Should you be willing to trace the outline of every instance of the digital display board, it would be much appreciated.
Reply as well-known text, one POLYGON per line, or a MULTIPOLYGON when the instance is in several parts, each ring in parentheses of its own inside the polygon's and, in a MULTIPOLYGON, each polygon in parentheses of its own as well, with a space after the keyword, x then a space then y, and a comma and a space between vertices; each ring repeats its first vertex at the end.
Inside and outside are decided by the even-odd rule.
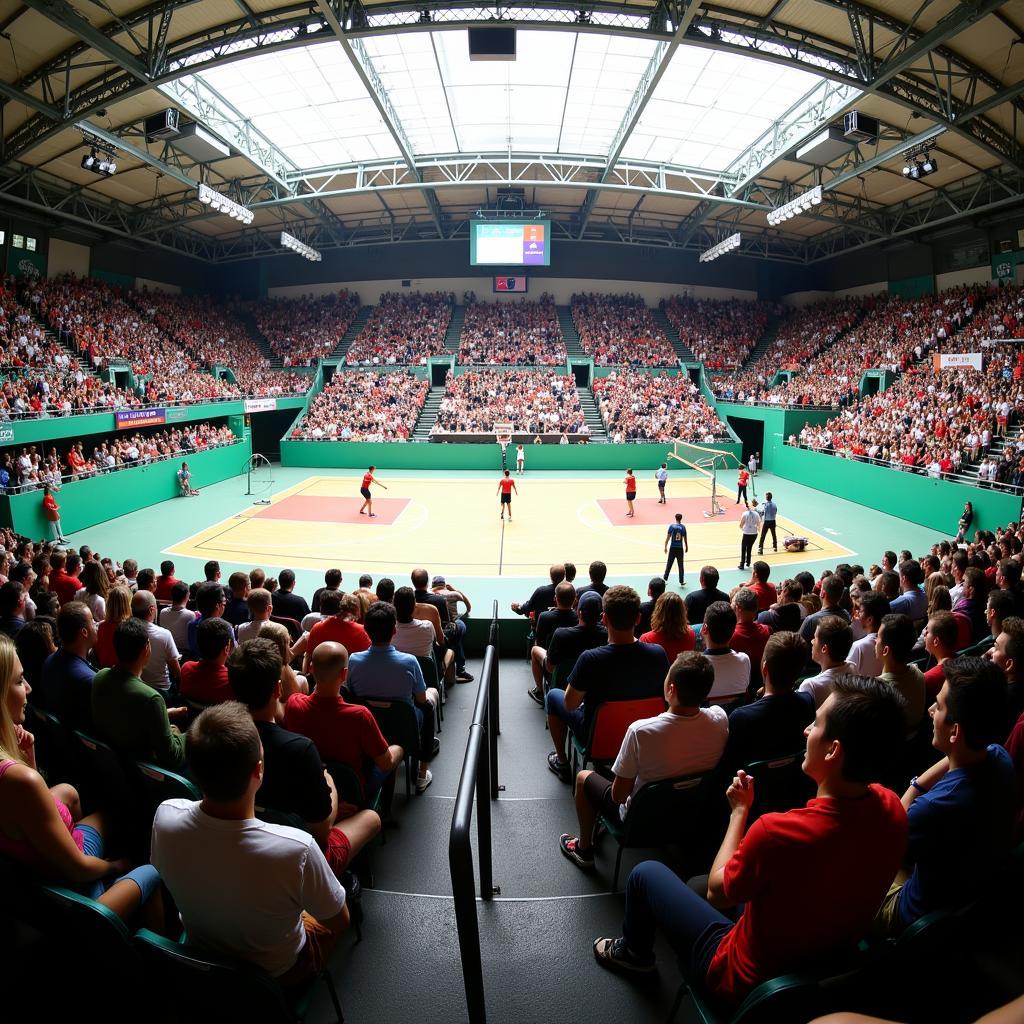
POLYGON ((523 276, 501 276, 494 278, 493 289, 494 293, 526 293, 528 289, 527 277, 523 276))
POLYGON ((490 221, 479 220, 470 222, 470 265, 475 266, 550 266, 550 221, 516 221, 512 220, 490 221))

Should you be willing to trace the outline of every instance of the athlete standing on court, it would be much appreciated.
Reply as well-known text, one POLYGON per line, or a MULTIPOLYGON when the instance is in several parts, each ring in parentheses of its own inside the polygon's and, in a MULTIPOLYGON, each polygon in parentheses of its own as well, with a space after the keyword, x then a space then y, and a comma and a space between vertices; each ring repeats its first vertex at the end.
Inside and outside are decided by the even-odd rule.
POLYGON ((627 517, 634 517, 634 507, 633 503, 636 496, 636 480, 631 468, 626 471, 626 476, 623 482, 625 486, 626 493, 625 495, 628 508, 627 517))
POLYGON ((678 563, 679 581, 680 586, 685 586, 684 553, 688 552, 688 541, 686 528, 682 523, 682 515, 678 513, 675 516, 675 523, 668 527, 665 543, 665 551, 668 557, 663 578, 667 583, 673 562, 678 563))
POLYGON ((765 499, 761 512, 763 519, 758 548, 758 554, 763 555, 766 536, 770 532, 772 537, 773 551, 777 552, 778 546, 776 529, 777 521, 777 506, 773 499, 773 492, 766 492, 765 499))
POLYGON ((509 513, 508 518, 511 523, 512 517, 511 513, 512 509, 512 493, 517 491, 515 481, 511 479, 510 470, 504 469, 502 478, 499 482, 498 492, 500 495, 500 508, 501 514, 500 518, 504 521, 505 513, 505 507, 507 504, 509 513))
POLYGON ((656 477, 659 493, 659 503, 663 504, 667 503, 666 500, 665 490, 668 475, 666 463, 662 463, 660 467, 656 472, 656 477))
POLYGON ((367 514, 363 511, 367 509, 369 517, 376 517, 372 510, 372 497, 370 489, 370 484, 372 483, 380 486, 386 490, 386 486, 376 480, 373 474, 376 467, 371 465, 363 477, 360 492, 364 499, 363 504, 359 510, 359 514, 367 514))
POLYGON ((522 475, 524 471, 525 461, 525 452, 523 444, 517 444, 516 459, 517 474, 522 475))
POLYGON ((748 499, 747 490, 747 485, 750 478, 747 468, 740 468, 738 476, 738 486, 736 504, 738 505, 742 499, 745 503, 748 499))

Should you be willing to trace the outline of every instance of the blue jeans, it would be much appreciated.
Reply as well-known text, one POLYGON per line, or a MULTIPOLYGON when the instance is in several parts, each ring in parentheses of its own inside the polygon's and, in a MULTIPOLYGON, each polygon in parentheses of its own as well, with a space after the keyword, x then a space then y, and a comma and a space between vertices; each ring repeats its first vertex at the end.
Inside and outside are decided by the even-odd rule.
POLYGON ((644 861, 630 873, 626 888, 626 905, 623 932, 629 950, 641 958, 653 958, 655 928, 660 925, 672 947, 688 966, 689 976, 703 979, 719 944, 735 924, 689 888, 678 876, 662 863, 654 861, 644 861))
MULTIPOLYGON (((154 866, 146 864, 136 868, 116 879, 107 878, 70 887, 75 891, 95 901, 117 882, 124 880, 131 880, 139 887, 143 904, 148 900, 160 881, 160 876, 154 866)), ((104 858, 104 845, 102 835, 91 826, 80 824, 75 826, 83 835, 83 851, 86 855, 104 858)))
POLYGON ((580 743, 586 743, 586 733, 584 727, 584 712, 582 707, 574 711, 567 710, 565 706, 565 691, 560 689, 553 689, 548 692, 546 699, 546 712, 560 719, 566 723, 572 733, 580 743))
POLYGON ((462 619, 457 618, 453 620, 456 631, 455 647, 454 645, 456 673, 460 675, 464 672, 466 660, 464 650, 464 637, 467 629, 466 624, 462 619))

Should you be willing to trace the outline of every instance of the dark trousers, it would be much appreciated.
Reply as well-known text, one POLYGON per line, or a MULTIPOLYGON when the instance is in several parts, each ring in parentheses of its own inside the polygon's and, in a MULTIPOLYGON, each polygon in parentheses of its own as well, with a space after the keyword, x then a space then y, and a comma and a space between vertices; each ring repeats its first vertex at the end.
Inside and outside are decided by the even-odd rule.
POLYGON ((739 485, 737 493, 737 504, 741 501, 745 502, 748 500, 747 489, 746 485, 739 485))
POLYGON ((776 529, 776 520, 764 521, 761 532, 758 546, 759 552, 763 552, 766 537, 770 531, 772 538, 773 550, 777 551, 778 543, 776 529))
POLYGON ((670 547, 666 566, 663 577, 667 582, 674 562, 678 563, 679 579, 681 585, 684 581, 685 577, 684 562, 684 547, 670 547))
POLYGON ((626 888, 626 903, 623 933, 629 950, 641 958, 652 957, 656 927, 661 927, 671 945, 687 964, 689 977, 701 978, 706 974, 708 966, 724 936, 732 929, 735 923, 714 908, 661 862, 644 861, 630 873, 626 888))
POLYGON ((742 534, 740 568, 748 567, 751 565, 753 548, 755 542, 757 538, 757 534, 742 534))

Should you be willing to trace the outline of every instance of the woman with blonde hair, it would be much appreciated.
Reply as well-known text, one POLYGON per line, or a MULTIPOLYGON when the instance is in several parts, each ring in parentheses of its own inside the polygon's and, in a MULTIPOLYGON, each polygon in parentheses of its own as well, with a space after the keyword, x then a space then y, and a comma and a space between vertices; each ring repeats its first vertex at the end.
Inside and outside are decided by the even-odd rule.
POLYGON ((117 658, 113 645, 113 636, 119 623, 131 617, 131 606, 132 594, 128 587, 119 585, 112 588, 107 594, 105 606, 105 619, 99 623, 97 630, 97 641, 94 649, 100 668, 108 668, 117 665, 117 658))
POLYGON ((680 653, 696 649, 696 638, 693 629, 689 627, 686 607, 682 597, 678 593, 667 591, 658 598, 653 610, 651 623, 652 629, 640 636, 640 642, 656 644, 663 648, 671 665, 680 653))
POLYGON ((95 623, 104 621, 106 600, 110 589, 110 585, 105 571, 100 563, 94 560, 89 560, 84 564, 79 577, 82 587, 74 594, 74 600, 83 602, 91 609, 95 623))
POLYGON ((36 765, 33 735, 24 728, 26 703, 31 687, 26 681, 13 642, 0 635, 0 855, 16 862, 44 881, 63 884, 105 905, 127 922, 143 907, 147 925, 163 931, 158 872, 149 864, 133 869, 126 859, 104 859, 105 822, 100 813, 82 817, 79 795, 71 785, 61 784, 48 788, 36 765))
MULTIPOLYGON (((297 673, 293 670, 290 663, 301 652, 292 648, 289 632, 283 624, 270 621, 264 624, 260 630, 258 637, 272 640, 280 648, 283 664, 281 678, 282 702, 287 701, 288 697, 295 693, 309 693, 308 681, 305 676, 297 673)), ((304 649, 304 642, 308 634, 304 634, 296 644, 304 649)))

